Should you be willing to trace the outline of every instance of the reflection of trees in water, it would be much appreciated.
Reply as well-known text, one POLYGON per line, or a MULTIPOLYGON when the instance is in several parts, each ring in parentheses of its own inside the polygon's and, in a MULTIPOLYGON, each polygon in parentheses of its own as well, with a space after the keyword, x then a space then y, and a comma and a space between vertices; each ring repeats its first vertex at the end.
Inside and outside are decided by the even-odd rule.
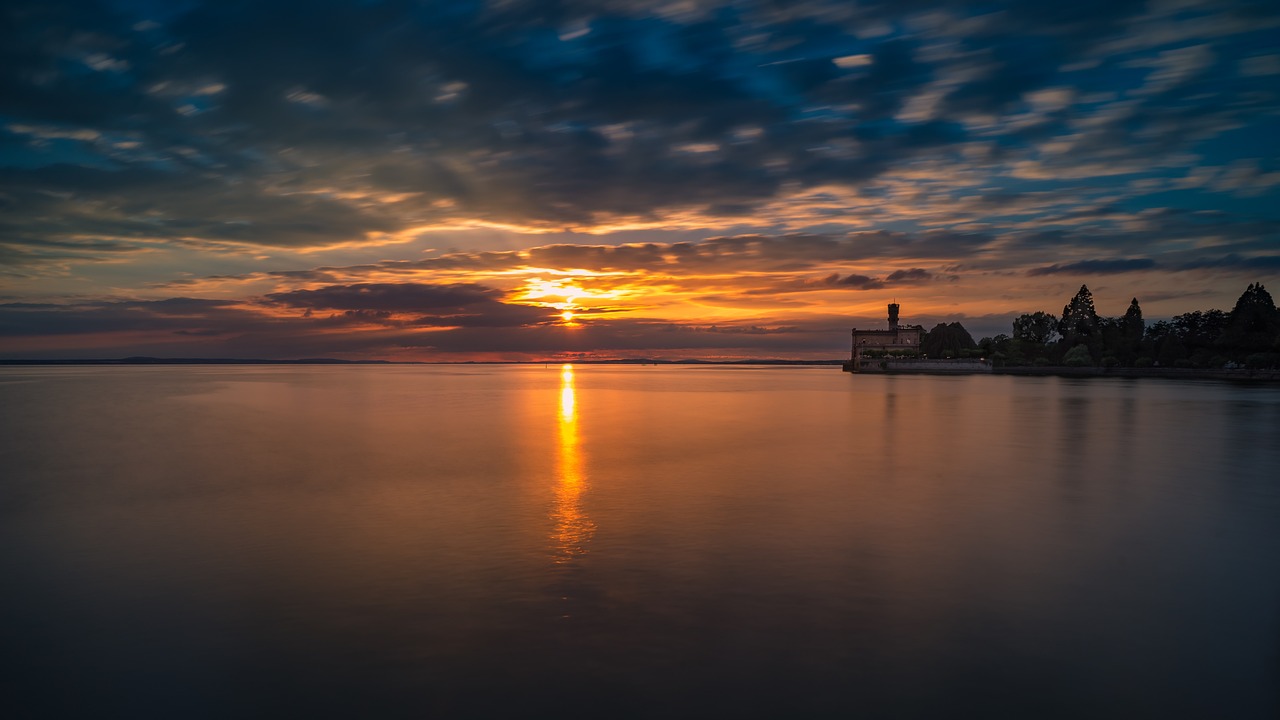
POLYGON ((1091 448, 1091 438, 1098 428, 1090 427, 1091 399, 1088 395, 1089 389, 1083 385, 1071 384, 1067 381, 1059 386, 1060 395, 1058 402, 1058 441, 1057 464, 1059 485, 1068 499, 1078 500, 1083 498, 1082 477, 1091 448))
POLYGON ((554 544, 557 563, 564 563, 587 552, 585 546, 595 532, 595 525, 581 509, 580 497, 586 487, 577 422, 577 402, 572 365, 564 365, 561 374, 560 409, 558 417, 557 468, 557 480, 552 515, 555 525, 551 538, 554 544))
MULTIPOLYGON (((1222 403, 1223 411, 1217 415, 1220 427, 1205 426, 1204 435, 1221 437, 1226 441, 1219 445, 1221 454, 1212 461, 1223 470, 1218 475, 1220 479, 1236 484, 1244 478, 1263 477, 1271 473, 1256 473, 1257 468, 1275 467, 1275 461, 1280 454, 1274 429, 1280 426, 1280 403, 1269 403, 1244 397, 1243 391, 1229 402, 1222 403)), ((1274 487, 1273 480, 1261 486, 1269 489, 1274 487)))

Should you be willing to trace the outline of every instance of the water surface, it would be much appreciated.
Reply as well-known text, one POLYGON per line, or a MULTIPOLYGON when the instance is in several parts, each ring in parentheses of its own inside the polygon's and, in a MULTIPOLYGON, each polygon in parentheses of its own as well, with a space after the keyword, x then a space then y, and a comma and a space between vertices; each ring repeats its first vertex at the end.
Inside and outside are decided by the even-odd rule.
POLYGON ((1209 382, 995 377, 849 376, 831 368, 540 366, 207 367, 0 368, 0 646, 5 717, 777 717, 802 715, 836 717, 1276 717, 1280 712, 1280 389, 1209 382))

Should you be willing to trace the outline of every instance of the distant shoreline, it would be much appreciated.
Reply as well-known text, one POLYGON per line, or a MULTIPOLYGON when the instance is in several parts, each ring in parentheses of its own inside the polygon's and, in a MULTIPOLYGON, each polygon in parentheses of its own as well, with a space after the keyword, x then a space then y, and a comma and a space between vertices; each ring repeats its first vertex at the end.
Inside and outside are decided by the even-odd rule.
POLYGON ((1205 369, 1183 368, 1067 367, 1002 367, 993 369, 993 374, 1021 376, 1051 376, 1085 378, 1099 377, 1126 378, 1205 379, 1215 379, 1257 381, 1280 381, 1280 371, 1275 370, 1231 369, 1205 369))

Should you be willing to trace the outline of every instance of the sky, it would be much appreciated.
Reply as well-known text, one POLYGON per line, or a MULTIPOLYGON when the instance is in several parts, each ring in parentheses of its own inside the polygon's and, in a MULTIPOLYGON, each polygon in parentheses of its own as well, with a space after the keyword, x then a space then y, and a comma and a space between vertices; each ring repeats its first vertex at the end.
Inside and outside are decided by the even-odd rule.
POLYGON ((1270 2, 1083 0, 1068 2, 521 0, 239 2, 2 0, 0 27, 0 358, 223 357, 443 361, 583 358, 836 359, 848 353, 849 329, 885 327, 885 304, 897 300, 906 323, 962 322, 976 338, 1005 332, 1018 313, 1059 312, 1082 283, 1091 288, 1101 315, 1119 316, 1137 296, 1148 319, 1231 305, 1249 283, 1280 281, 1280 5, 1270 2))

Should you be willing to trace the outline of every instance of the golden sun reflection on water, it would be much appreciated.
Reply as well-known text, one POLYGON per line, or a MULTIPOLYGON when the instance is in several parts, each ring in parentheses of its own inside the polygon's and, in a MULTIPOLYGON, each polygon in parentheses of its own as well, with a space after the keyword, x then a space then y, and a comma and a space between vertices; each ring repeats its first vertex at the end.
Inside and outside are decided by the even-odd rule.
POLYGON ((552 538, 556 549, 556 563, 564 563, 587 552, 585 546, 594 532, 595 526, 583 512, 580 505, 580 497, 586 486, 577 422, 578 418, 573 365, 565 364, 561 369, 560 408, 557 425, 558 433, 557 469, 558 473, 552 517, 556 523, 552 538))

